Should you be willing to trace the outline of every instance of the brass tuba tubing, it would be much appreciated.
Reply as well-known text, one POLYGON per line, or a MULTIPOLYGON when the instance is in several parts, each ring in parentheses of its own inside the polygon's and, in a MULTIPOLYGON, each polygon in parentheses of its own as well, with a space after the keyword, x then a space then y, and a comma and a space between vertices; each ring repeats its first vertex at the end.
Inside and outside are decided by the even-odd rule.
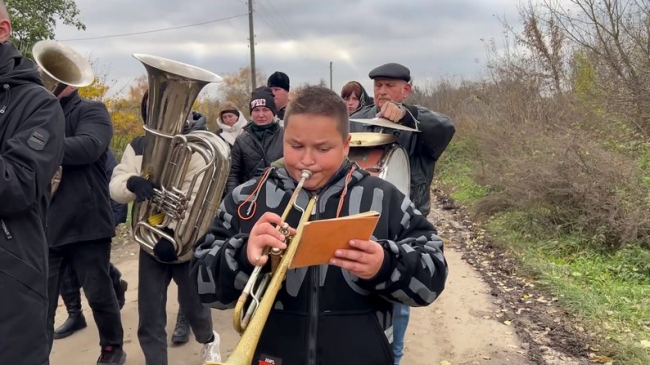
MULTIPOLYGON (((281 287, 289 267, 299 246, 303 226, 308 221, 319 197, 312 197, 304 209, 297 207, 296 202, 299 194, 305 181, 311 176, 311 171, 303 170, 301 179, 292 196, 282 216, 284 222, 291 208, 298 208, 302 213, 295 236, 287 237, 287 247, 282 253, 282 257, 275 271, 272 275, 268 273, 264 277, 270 276, 270 281, 249 322, 244 329, 241 337, 235 348, 225 362, 207 362, 203 365, 251 365, 261 335, 276 298, 277 294, 281 287)), ((246 286, 250 291, 259 276, 261 266, 257 266, 251 275, 246 286)), ((235 318, 239 316, 249 294, 242 293, 237 303, 235 318)), ((279 226, 277 230, 287 229, 279 226)))

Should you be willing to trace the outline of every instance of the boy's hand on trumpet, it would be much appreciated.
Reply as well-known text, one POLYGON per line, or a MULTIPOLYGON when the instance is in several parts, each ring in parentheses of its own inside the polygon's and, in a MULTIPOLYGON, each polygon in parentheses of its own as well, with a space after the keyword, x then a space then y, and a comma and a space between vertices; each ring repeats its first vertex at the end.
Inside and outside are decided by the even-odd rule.
POLYGON ((379 272, 384 260, 384 249, 380 244, 374 241, 354 240, 348 244, 355 249, 344 249, 336 250, 334 259, 329 260, 331 264, 345 269, 362 279, 373 279, 379 272))
MULTIPOLYGON (((247 247, 247 258, 250 263, 255 266, 260 266, 265 265, 268 260, 268 256, 263 255, 264 248, 268 246, 272 248, 286 249, 285 237, 276 227, 281 227, 285 224, 277 214, 267 212, 261 216, 250 232, 247 247)), ((295 234, 296 230, 289 227, 289 231, 291 235, 295 234)))

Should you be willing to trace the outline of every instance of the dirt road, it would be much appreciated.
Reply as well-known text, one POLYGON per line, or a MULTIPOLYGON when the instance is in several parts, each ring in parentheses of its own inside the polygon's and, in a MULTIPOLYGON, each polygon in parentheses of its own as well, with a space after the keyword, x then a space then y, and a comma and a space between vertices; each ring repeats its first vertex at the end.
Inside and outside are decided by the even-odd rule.
MULTIPOLYGON (((518 337, 514 325, 501 315, 504 311, 493 294, 493 290, 482 278, 480 273, 462 259, 461 241, 469 238, 469 233, 460 226, 448 212, 437 205, 429 217, 446 241, 446 255, 449 262, 450 272, 446 290, 434 304, 426 308, 413 308, 406 338, 405 354, 402 365, 503 365, 508 364, 529 365, 527 350, 531 344, 523 343, 518 337)), ((128 282, 127 302, 121 313, 125 331, 125 349, 128 355, 126 364, 145 364, 137 339, 137 258, 135 254, 138 248, 134 243, 114 250, 114 260, 128 282)), ((55 340, 51 361, 51 365, 92 365, 98 356, 98 336, 88 305, 84 302, 84 313, 88 322, 87 328, 65 339, 55 340)), ((222 354, 224 360, 239 339, 231 326, 231 311, 213 310, 213 317, 216 330, 220 333, 222 354)), ((176 365, 199 365, 198 355, 201 345, 191 341, 185 345, 169 349, 169 363, 176 365)), ((177 312, 176 287, 172 283, 168 296, 168 334, 172 332, 177 312)), ((60 304, 57 313, 57 326, 66 318, 65 308, 60 304)), ((570 362, 561 361, 556 364, 569 364, 570 362)))

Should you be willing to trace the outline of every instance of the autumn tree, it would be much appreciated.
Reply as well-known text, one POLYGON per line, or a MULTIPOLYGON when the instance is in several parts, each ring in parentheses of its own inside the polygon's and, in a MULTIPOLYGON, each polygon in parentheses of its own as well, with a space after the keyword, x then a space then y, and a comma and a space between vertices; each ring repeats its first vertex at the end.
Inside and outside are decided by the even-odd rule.
POLYGON ((144 123, 141 114, 141 101, 144 93, 148 88, 147 78, 145 74, 136 78, 119 93, 105 100, 113 121, 114 133, 112 143, 112 147, 116 155, 122 153, 128 143, 134 138, 144 133, 143 127, 144 123))
POLYGON ((90 61, 92 71, 93 69, 94 79, 92 84, 85 87, 79 88, 79 93, 82 97, 93 100, 104 101, 105 98, 110 88, 114 86, 115 82, 109 78, 110 71, 109 68, 101 64, 99 60, 89 56, 88 58, 90 61))
POLYGON ((135 79, 133 83, 128 87, 128 94, 130 98, 134 99, 141 100, 145 93, 148 89, 148 79, 146 75, 141 75, 135 79))
POLYGON ((627 0, 545 0, 544 4, 545 16, 542 20, 548 23, 552 22, 578 52, 583 67, 589 61, 589 70, 593 72, 594 81, 591 85, 597 88, 596 92, 604 97, 599 101, 609 111, 630 122, 638 132, 646 138, 650 138, 650 72, 650 47, 648 41, 650 34, 650 5, 649 1, 627 0))
POLYGON ((53 39, 55 35, 55 28, 59 20, 63 25, 73 26, 80 30, 85 30, 87 26, 78 19, 80 12, 74 0, 5 0, 12 24, 12 28, 11 42, 26 56, 31 57, 31 51, 32 47, 37 41, 45 39, 53 39))
MULTIPOLYGON (((248 108, 246 107, 250 101, 251 95, 251 73, 249 67, 241 67, 238 72, 223 75, 223 82, 221 85, 222 100, 233 102, 248 117, 248 108)), ((256 85, 266 85, 267 77, 258 71, 257 72, 257 76, 256 85)))
POLYGON ((518 4, 519 18, 524 27, 521 33, 516 32, 503 20, 504 25, 514 37, 515 44, 527 51, 519 55, 520 66, 517 72, 524 74, 527 79, 534 79, 539 86, 543 88, 542 92, 558 94, 564 92, 567 72, 567 48, 568 44, 566 34, 561 28, 556 18, 547 9, 531 0, 518 4))

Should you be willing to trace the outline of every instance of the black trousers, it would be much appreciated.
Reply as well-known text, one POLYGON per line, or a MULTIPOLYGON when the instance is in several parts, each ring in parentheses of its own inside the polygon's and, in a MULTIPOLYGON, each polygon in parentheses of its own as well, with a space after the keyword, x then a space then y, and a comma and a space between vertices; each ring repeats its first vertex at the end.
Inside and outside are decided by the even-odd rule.
POLYGON ((211 312, 210 308, 203 306, 200 300, 196 282, 191 280, 189 273, 190 261, 178 264, 166 264, 160 262, 140 249, 139 262, 138 308, 139 321, 137 334, 147 365, 167 365, 167 336, 165 327, 167 322, 166 309, 168 287, 172 279, 176 282, 184 316, 189 324, 195 336, 196 341, 200 343, 206 343, 210 341, 213 334, 211 312))
MULTIPOLYGON (((67 265, 64 272, 61 282, 60 294, 66 307, 67 312, 71 314, 76 313, 80 313, 82 310, 80 290, 82 286, 72 265, 67 265)), ((113 288, 117 291, 120 285, 121 273, 112 263, 109 263, 109 275, 113 284, 113 288)))
POLYGON ((72 266, 76 274, 90 306, 99 332, 100 346, 123 346, 123 329, 119 307, 109 270, 111 247, 111 239, 102 239, 102 240, 79 242, 49 249, 49 259, 48 298, 49 302, 48 315, 48 350, 51 351, 53 340, 54 325, 57 305, 64 273, 68 266, 72 266))
MULTIPOLYGON (((82 311, 81 298, 81 292, 80 294, 81 285, 75 272, 72 265, 68 265, 64 273, 61 285, 60 293, 68 314, 79 313, 82 311)), ((113 286, 116 292, 119 290, 122 273, 111 262, 109 265, 109 274, 113 283, 113 286)), ((180 296, 181 291, 178 291, 179 314, 182 314, 182 306, 180 296)))

